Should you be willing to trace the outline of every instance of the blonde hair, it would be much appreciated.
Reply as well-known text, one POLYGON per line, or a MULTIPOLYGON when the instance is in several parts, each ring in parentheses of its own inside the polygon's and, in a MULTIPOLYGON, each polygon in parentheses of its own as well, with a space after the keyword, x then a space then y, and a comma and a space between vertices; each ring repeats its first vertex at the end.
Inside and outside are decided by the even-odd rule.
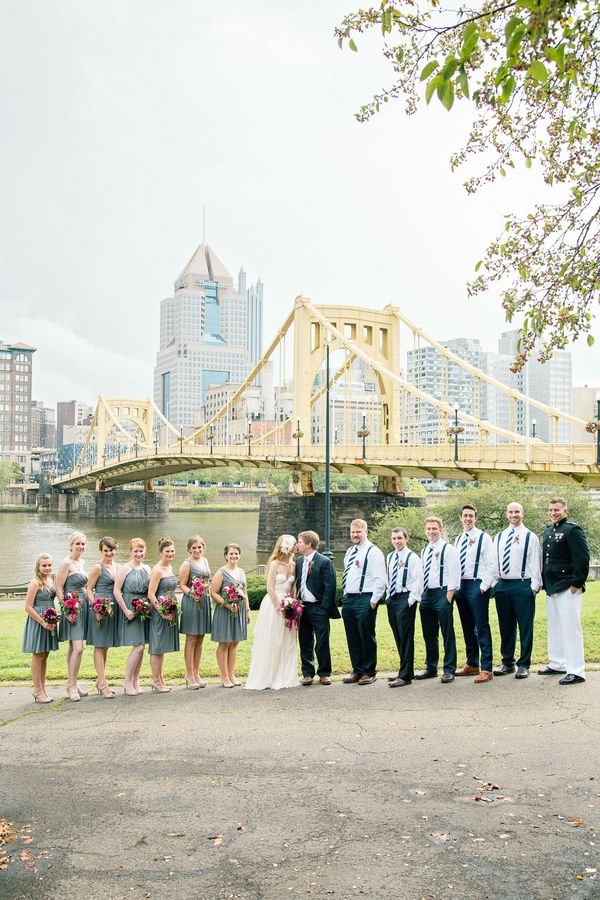
POLYGON ((52 557, 47 553, 42 553, 38 555, 35 561, 35 577, 41 587, 45 586, 44 585, 44 581, 42 578, 40 567, 43 560, 49 560, 52 564, 52 557))
POLYGON ((80 531, 75 531, 69 536, 68 541, 69 547, 72 548, 74 543, 78 540, 84 540, 87 544, 87 538, 85 534, 80 531))
POLYGON ((201 544, 205 550, 206 548, 206 543, 204 539, 199 535, 193 535, 188 539, 187 544, 187 550, 190 551, 192 546, 196 543, 201 544))
POLYGON ((267 567, 273 560, 282 561, 293 561, 294 557, 294 550, 296 542, 296 538, 293 536, 288 534, 284 534, 279 536, 267 564, 267 567), (281 560, 283 556, 285 560, 281 560))
POLYGON ((368 530, 368 526, 366 521, 363 519, 358 518, 353 520, 352 519, 351 526, 349 527, 356 526, 368 530))
POLYGON ((435 523, 439 526, 440 530, 443 530, 443 522, 441 518, 435 515, 431 515, 426 517, 424 521, 424 526, 429 522, 435 523))
POLYGON ((142 547, 145 551, 146 547, 146 544, 144 540, 140 538, 132 538, 129 542, 129 547, 130 553, 136 547, 142 547))

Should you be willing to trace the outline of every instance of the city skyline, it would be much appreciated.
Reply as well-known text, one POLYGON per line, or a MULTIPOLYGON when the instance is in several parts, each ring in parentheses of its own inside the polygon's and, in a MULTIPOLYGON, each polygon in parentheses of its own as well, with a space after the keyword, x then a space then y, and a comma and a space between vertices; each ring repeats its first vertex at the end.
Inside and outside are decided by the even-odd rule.
MULTIPOLYGON (((144 396, 152 393, 152 371, 159 332, 158 308, 188 247, 201 242, 203 205, 207 210, 206 240, 226 259, 260 273, 269 289, 265 301, 266 345, 301 292, 317 303, 349 303, 380 308, 393 302, 435 336, 476 334, 490 347, 506 325, 497 295, 468 300, 465 287, 487 242, 502 230, 504 212, 521 210, 550 193, 534 169, 514 172, 470 198, 449 166, 449 155, 463 143, 469 111, 462 103, 450 115, 435 105, 408 119, 394 103, 369 125, 359 125, 352 114, 391 74, 377 51, 377 35, 363 36, 357 54, 339 51, 332 30, 348 10, 345 0, 285 6, 269 0, 252 9, 236 0, 226 9, 184 1, 171 8, 153 0, 140 4, 108 2, 101 7, 60 0, 29 17, 27 5, 8 5, 0 38, 0 65, 5 82, 15 86, 0 98, 6 138, 1 147, 0 306, 3 339, 37 346, 33 394, 47 403, 77 397, 93 405, 98 394, 144 396)), ((598 381, 594 349, 574 344, 574 384, 598 381)))

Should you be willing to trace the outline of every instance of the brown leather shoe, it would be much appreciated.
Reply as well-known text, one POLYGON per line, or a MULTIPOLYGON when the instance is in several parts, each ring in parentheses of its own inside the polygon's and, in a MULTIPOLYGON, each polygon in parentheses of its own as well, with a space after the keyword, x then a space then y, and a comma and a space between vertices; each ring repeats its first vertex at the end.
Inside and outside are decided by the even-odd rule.
POLYGON ((493 672, 489 671, 482 670, 480 674, 474 679, 474 683, 484 683, 493 680, 493 672))
POLYGON ((355 673, 343 676, 342 683, 346 684, 350 684, 359 683, 361 676, 355 673))
POLYGON ((480 675, 480 668, 471 666, 466 663, 462 668, 455 671, 455 676, 465 676, 480 675))
POLYGON ((328 676, 323 676, 325 677, 320 677, 319 680, 320 684, 325 685, 331 685, 332 682, 330 677, 328 676))
POLYGON ((359 678, 358 684, 363 685, 367 685, 372 683, 376 681, 376 676, 368 676, 364 675, 359 678))
POLYGON ((301 681, 302 686, 309 686, 313 684, 313 677, 312 677, 307 676, 303 677, 302 682, 301 681))

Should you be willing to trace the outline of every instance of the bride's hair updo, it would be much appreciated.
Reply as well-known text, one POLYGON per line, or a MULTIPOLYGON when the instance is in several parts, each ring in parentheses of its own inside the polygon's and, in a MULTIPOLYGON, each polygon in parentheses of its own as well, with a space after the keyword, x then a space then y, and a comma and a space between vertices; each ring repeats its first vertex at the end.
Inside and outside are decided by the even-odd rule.
POLYGON ((284 562, 293 560, 293 554, 296 544, 296 539, 293 535, 283 534, 277 540, 271 555, 268 561, 268 565, 275 560, 284 562))

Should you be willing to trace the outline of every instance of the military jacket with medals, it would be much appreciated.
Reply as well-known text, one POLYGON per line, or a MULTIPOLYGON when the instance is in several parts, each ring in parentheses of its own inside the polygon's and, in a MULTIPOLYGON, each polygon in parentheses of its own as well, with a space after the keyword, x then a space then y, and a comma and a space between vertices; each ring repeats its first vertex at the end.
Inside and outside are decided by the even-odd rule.
POLYGON ((543 584, 547 594, 556 594, 566 591, 572 586, 585 590, 585 583, 589 570, 590 554, 585 535, 581 527, 563 518, 560 522, 550 525, 544 532, 542 541, 543 563, 543 584))

